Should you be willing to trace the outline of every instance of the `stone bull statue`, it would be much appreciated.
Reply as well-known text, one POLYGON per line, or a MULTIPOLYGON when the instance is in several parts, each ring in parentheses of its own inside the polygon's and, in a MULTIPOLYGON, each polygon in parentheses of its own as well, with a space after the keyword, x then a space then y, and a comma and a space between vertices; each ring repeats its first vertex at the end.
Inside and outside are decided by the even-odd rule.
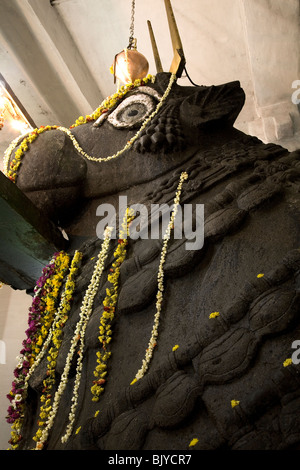
POLYGON ((300 151, 291 152, 274 144, 266 144, 235 129, 233 125, 244 104, 244 93, 238 82, 215 86, 186 87, 177 85, 176 73, 161 72, 123 88, 91 115, 80 119, 69 129, 55 126, 34 131, 10 156, 7 174, 36 206, 67 233, 70 242, 67 251, 55 253, 35 287, 27 332, 9 399, 8 421, 12 423, 12 448, 56 450, 179 450, 298 449, 300 441, 300 383, 297 347, 300 341, 299 304, 299 208, 300 151), (154 237, 152 227, 160 228, 154 237))

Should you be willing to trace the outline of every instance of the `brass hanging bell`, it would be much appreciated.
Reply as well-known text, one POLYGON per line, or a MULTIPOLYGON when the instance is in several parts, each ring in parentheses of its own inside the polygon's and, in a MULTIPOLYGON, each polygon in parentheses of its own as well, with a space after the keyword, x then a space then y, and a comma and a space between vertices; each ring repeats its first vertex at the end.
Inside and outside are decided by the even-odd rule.
POLYGON ((114 83, 118 78, 123 84, 132 83, 137 79, 142 79, 146 77, 148 73, 149 68, 149 64, 147 60, 144 55, 139 52, 135 49, 130 49, 126 48, 115 56, 114 63, 112 67, 114 75, 114 83))

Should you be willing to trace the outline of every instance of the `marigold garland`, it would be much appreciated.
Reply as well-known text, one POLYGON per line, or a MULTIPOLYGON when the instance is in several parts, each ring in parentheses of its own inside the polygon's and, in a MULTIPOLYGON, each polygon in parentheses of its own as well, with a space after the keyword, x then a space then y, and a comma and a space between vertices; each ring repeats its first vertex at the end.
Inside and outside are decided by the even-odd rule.
POLYGON ((20 142, 20 138, 18 138, 13 141, 5 152, 3 161, 4 167, 4 173, 12 182, 16 183, 17 174, 17 170, 19 169, 23 157, 25 152, 29 150, 29 145, 42 133, 49 130, 53 130, 58 128, 58 126, 42 126, 38 129, 34 129, 25 139, 22 135, 22 141, 20 146, 15 153, 13 160, 9 163, 12 151, 18 146, 20 142))
POLYGON ((64 252, 60 252, 55 260, 55 272, 46 282, 44 288, 46 291, 45 299, 44 300, 45 306, 43 310, 43 314, 41 319, 42 323, 37 340, 32 351, 32 356, 30 360, 31 365, 32 365, 40 351, 50 329, 55 317, 60 291, 63 282, 68 269, 69 268, 70 256, 64 252))
POLYGON ((158 289, 156 297, 156 312, 154 318, 154 322, 151 337, 147 347, 145 357, 142 362, 142 366, 138 371, 135 377, 131 383, 131 385, 142 378, 145 374, 151 361, 154 349, 157 343, 158 331, 162 306, 164 286, 163 284, 164 274, 164 265, 167 253, 167 246, 171 235, 171 231, 174 227, 174 222, 178 209, 178 204, 179 206, 183 182, 188 178, 188 174, 186 172, 182 172, 180 178, 175 197, 173 209, 168 226, 164 235, 163 245, 160 260, 157 279, 158 283, 158 289))
POLYGON ((65 436, 61 439, 64 441, 67 439, 71 432, 75 418, 75 410, 77 405, 78 391, 81 375, 83 352, 85 331, 91 314, 93 309, 94 298, 97 292, 104 267, 105 261, 107 257, 112 228, 110 227, 106 229, 105 236, 94 270, 91 280, 85 294, 80 311, 79 320, 77 323, 71 343, 70 349, 66 359, 64 370, 61 376, 59 385, 54 397, 51 409, 49 411, 46 421, 40 434, 39 434, 35 449, 42 450, 48 438, 49 433, 54 423, 62 395, 66 387, 68 381, 68 377, 75 351, 79 343, 79 347, 75 383, 73 393, 71 410, 69 416, 69 422, 65 436))
POLYGON ((41 277, 38 280, 34 289, 34 295, 32 304, 29 310, 29 318, 28 323, 29 327, 26 331, 27 338, 23 342, 23 348, 20 352, 18 365, 14 371, 15 379, 12 384, 12 388, 7 397, 12 403, 8 409, 7 423, 12 424, 10 443, 13 449, 17 447, 22 438, 21 433, 21 429, 24 417, 25 403, 27 392, 28 381, 37 357, 40 352, 43 342, 52 324, 58 297, 64 274, 69 262, 69 256, 63 252, 57 252, 53 257, 48 266, 43 269, 41 277))
POLYGON ((120 87, 116 93, 111 96, 107 97, 100 105, 91 115, 86 115, 86 117, 80 116, 73 125, 70 126, 70 129, 86 123, 92 121, 97 120, 101 115, 105 113, 119 103, 128 92, 137 87, 145 85, 150 81, 154 84, 155 77, 149 74, 146 78, 136 80, 132 83, 127 84, 120 87))
MULTIPOLYGON (((75 382, 73 392, 71 409, 69 415, 69 421, 65 433, 60 440, 65 443, 69 438, 72 432, 74 425, 76 415, 76 411, 78 404, 78 392, 81 381, 81 373, 82 369, 83 357, 85 330, 87 325, 87 321, 83 325, 80 335, 79 342, 79 346, 77 364, 75 382)), ((110 240, 112 230, 109 226, 105 233, 102 249, 99 255, 98 259, 98 263, 100 267, 99 274, 99 281, 104 268, 104 264, 107 257, 110 240)), ((77 429, 76 433, 80 431, 77 429)), ((90 318, 88 316, 87 320, 90 318)))
POLYGON ((34 363, 34 368, 36 367, 43 357, 48 346, 50 346, 47 358, 47 376, 43 383, 44 387, 42 391, 40 412, 38 424, 39 427, 33 440, 38 441, 42 434, 42 430, 44 426, 51 409, 51 391, 55 381, 55 374, 56 362, 62 341, 62 333, 70 311, 73 298, 73 294, 75 289, 75 281, 82 257, 82 252, 76 251, 73 258, 63 293, 61 297, 61 301, 54 320, 53 325, 43 346, 43 349, 34 363))
POLYGON ((11 431, 11 436, 10 443, 13 449, 17 447, 22 438, 21 433, 21 429, 24 415, 26 394, 26 378, 30 370, 31 350, 34 336, 40 325, 40 306, 41 302, 40 293, 47 279, 52 275, 54 269, 55 255, 48 265, 44 268, 41 276, 38 280, 34 289, 34 294, 32 305, 29 310, 29 318, 28 323, 29 327, 26 331, 27 338, 23 342, 23 347, 18 358, 18 364, 14 371, 15 380, 13 381, 11 390, 7 396, 11 403, 8 409, 7 423, 12 424, 11 431))
POLYGON ((49 130, 59 130, 68 135, 77 151, 84 157, 90 160, 99 162, 108 161, 113 158, 116 158, 130 148, 131 146, 138 137, 140 133, 152 118, 159 110, 170 91, 173 82, 177 77, 172 75, 169 86, 154 112, 144 123, 137 134, 127 142, 123 149, 111 156, 103 158, 99 158, 90 156, 82 149, 70 130, 78 126, 95 120, 112 108, 117 105, 120 100, 130 91, 135 88, 144 85, 150 81, 154 82, 155 77, 149 75, 143 79, 138 79, 131 83, 123 86, 114 94, 105 99, 101 104, 91 115, 81 116, 68 129, 64 127, 55 125, 51 126, 42 126, 38 129, 36 128, 25 137, 21 136, 14 140, 6 150, 4 154, 4 173, 11 181, 15 183, 17 178, 17 172, 21 164, 25 152, 29 150, 30 144, 42 133, 49 130), (15 153, 14 157, 10 163, 9 162, 13 151, 19 144, 22 139, 21 145, 15 153))
POLYGON ((112 321, 113 321, 118 297, 119 279, 121 266, 126 257, 126 249, 128 242, 129 226, 134 217, 134 211, 127 208, 119 236, 118 245, 114 253, 115 260, 113 263, 108 276, 108 280, 112 285, 112 287, 106 289, 106 296, 103 302, 103 311, 100 321, 99 332, 100 334, 98 338, 99 340, 101 349, 96 353, 97 357, 97 365, 93 373, 96 378, 93 382, 91 390, 93 396, 92 401, 98 402, 100 397, 104 390, 105 379, 107 372, 107 362, 111 355, 111 351, 107 351, 107 345, 111 342, 112 328, 112 321))

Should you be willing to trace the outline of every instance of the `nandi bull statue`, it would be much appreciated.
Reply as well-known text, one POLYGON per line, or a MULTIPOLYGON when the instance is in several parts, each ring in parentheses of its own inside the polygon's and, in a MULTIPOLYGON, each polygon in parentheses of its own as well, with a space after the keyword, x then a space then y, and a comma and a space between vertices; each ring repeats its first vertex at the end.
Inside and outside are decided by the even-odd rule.
POLYGON ((182 72, 184 56, 169 2, 166 2, 174 48, 174 59, 169 73, 158 70, 156 77, 146 76, 122 87, 90 116, 82 117, 69 129, 53 126, 34 130, 7 157, 7 174, 34 204, 66 232, 70 240, 83 237, 82 243, 73 244, 64 252, 57 252, 43 271, 34 291, 27 335, 10 394, 9 420, 12 424, 12 448, 54 450, 154 450, 281 449, 298 448, 300 441, 300 367, 292 357, 294 342, 300 339, 299 300, 299 201, 300 151, 291 152, 274 144, 266 144, 235 129, 233 125, 244 104, 244 93, 238 82, 215 86, 179 86, 176 81, 182 72), (153 224, 160 228, 158 237, 150 237, 153 224), (177 233, 179 216, 183 222, 181 236, 177 233), (151 210, 165 207, 170 211, 151 210))

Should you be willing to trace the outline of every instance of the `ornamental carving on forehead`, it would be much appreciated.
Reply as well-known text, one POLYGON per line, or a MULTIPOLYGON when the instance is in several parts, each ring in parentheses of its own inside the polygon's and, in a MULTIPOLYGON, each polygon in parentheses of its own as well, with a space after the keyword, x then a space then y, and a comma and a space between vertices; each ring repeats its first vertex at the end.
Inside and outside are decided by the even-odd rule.
MULTIPOLYGON (((124 100, 109 112, 100 116, 94 124, 94 127, 99 127, 106 121, 115 128, 120 129, 135 129, 140 127, 144 121, 154 113, 157 105, 162 97, 155 89, 146 86, 142 87, 129 93, 124 100)), ((161 150, 165 152, 171 152, 179 150, 184 147, 184 140, 180 122, 176 110, 175 106, 167 106, 164 110, 159 112, 151 121, 147 127, 143 130, 134 145, 134 149, 140 153, 149 152, 155 152, 161 150)))

